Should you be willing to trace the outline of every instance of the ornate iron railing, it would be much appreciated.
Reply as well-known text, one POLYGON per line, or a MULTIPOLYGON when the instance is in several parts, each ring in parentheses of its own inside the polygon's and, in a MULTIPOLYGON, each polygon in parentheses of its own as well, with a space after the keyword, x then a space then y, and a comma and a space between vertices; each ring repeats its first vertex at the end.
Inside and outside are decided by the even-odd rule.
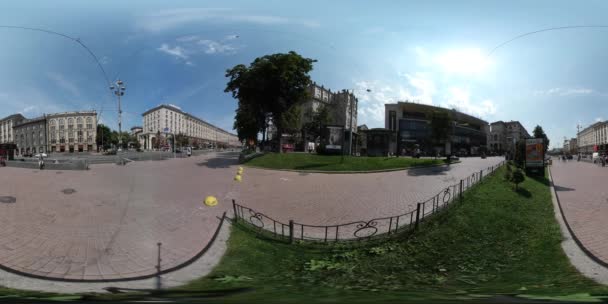
POLYGON ((442 190, 432 197, 424 201, 417 203, 416 209, 399 215, 371 219, 333 225, 312 225, 295 222, 291 220, 287 223, 276 220, 262 213, 245 206, 238 204, 233 200, 233 210, 236 222, 243 223, 257 231, 273 238, 291 242, 298 241, 325 242, 335 242, 368 240, 381 237, 388 237, 404 231, 417 229, 419 224, 429 217, 439 212, 463 197, 463 193, 482 181, 484 177, 489 176, 505 163, 504 161, 497 165, 488 167, 487 169, 476 172, 462 179, 456 184, 450 185, 442 190))

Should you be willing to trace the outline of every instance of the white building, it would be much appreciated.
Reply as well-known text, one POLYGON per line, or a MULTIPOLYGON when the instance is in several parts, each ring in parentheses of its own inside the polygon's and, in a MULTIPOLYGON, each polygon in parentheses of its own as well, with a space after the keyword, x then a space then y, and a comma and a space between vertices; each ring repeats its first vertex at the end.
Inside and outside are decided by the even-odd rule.
POLYGON ((608 148, 608 121, 604 121, 595 123, 584 129, 577 134, 577 140, 578 152, 585 154, 589 154, 593 152, 605 152, 608 148))
POLYGON ((143 113, 143 134, 144 140, 143 145, 144 149, 154 149, 159 145, 163 145, 173 136, 168 134, 183 135, 188 137, 191 145, 204 147, 215 146, 225 146, 236 147, 241 145, 237 135, 228 132, 182 110, 175 106, 162 104, 143 113))
POLYGON ((20 114, 13 114, 0 120, 0 143, 14 143, 15 139, 13 131, 13 127, 18 124, 25 120, 26 118, 20 114))

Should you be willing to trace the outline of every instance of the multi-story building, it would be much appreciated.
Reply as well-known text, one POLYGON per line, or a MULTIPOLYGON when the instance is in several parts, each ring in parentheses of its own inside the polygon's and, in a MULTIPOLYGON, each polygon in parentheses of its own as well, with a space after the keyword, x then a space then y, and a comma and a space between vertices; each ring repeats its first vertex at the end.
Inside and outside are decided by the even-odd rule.
POLYGON ((94 111, 78 111, 76 112, 69 112, 52 114, 46 115, 48 135, 48 151, 53 152, 90 152, 97 151, 96 139, 97 125, 97 113, 94 111))
POLYGON ((577 134, 577 142, 578 152, 585 154, 589 154, 595 152, 606 152, 608 149, 608 121, 601 122, 597 122, 584 129, 577 134))
MULTIPOLYGON (((145 137, 143 134, 143 127, 139 126, 135 126, 131 128, 131 131, 130 135, 135 138, 139 144, 140 147, 144 147, 145 137)), ((128 144, 132 145, 135 143, 131 142, 128 144)))
POLYGON ((569 152, 571 155, 575 155, 578 154, 577 138, 571 138, 569 141, 568 148, 569 146, 569 152))
POLYGON ((13 126, 13 130, 15 138, 15 143, 17 146, 17 155, 34 155, 38 153, 47 153, 46 129, 47 125, 45 116, 41 116, 33 119, 26 119, 21 121, 20 123, 13 126))
POLYGON ((448 152, 453 154, 468 155, 476 155, 480 153, 480 149, 486 148, 487 138, 488 122, 467 114, 452 110, 429 105, 407 102, 399 102, 394 104, 385 104, 385 128, 394 132, 396 136, 389 144, 389 152, 394 154, 412 151, 417 147, 423 151, 423 153, 432 155, 438 153, 444 154, 448 152), (430 124, 430 115, 437 111, 444 111, 449 113, 451 120, 448 138, 445 142, 438 144, 432 141, 432 132, 430 124))
POLYGON ((528 132, 519 121, 510 121, 508 122, 498 121, 492 123, 489 125, 488 140, 488 150, 502 155, 504 153, 513 153, 517 142, 522 139, 532 138, 528 132))
POLYGON ((14 143, 15 142, 13 131, 13 127, 18 124, 26 118, 20 114, 13 114, 0 120, 0 143, 14 143))
POLYGON ((183 111, 179 108, 173 105, 167 105, 163 104, 153 108, 143 113, 143 131, 144 143, 143 145, 144 149, 155 149, 159 144, 163 144, 174 135, 182 134, 188 137, 191 145, 208 147, 221 145, 235 147, 240 146, 240 142, 237 135, 228 132, 205 121, 193 115, 183 111))

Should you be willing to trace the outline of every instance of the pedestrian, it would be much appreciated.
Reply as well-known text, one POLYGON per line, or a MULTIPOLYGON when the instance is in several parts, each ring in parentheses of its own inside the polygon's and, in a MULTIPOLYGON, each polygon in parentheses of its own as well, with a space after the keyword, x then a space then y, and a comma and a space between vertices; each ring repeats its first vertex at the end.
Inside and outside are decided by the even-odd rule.
POLYGON ((39 169, 41 170, 44 169, 44 161, 42 153, 41 154, 40 152, 38 161, 39 165, 39 169))

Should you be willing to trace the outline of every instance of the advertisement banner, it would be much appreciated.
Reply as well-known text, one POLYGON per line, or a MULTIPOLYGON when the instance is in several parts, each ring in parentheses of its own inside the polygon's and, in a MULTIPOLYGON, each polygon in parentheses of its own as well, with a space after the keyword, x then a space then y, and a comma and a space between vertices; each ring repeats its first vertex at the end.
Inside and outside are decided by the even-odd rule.
POLYGON ((544 167, 544 157, 543 138, 536 138, 534 139, 526 139, 526 160, 525 164, 527 168, 540 168, 544 167))
POLYGON ((343 127, 331 126, 327 126, 327 143, 325 147, 327 149, 337 150, 341 150, 342 148, 343 137, 344 133, 344 129, 343 127))

